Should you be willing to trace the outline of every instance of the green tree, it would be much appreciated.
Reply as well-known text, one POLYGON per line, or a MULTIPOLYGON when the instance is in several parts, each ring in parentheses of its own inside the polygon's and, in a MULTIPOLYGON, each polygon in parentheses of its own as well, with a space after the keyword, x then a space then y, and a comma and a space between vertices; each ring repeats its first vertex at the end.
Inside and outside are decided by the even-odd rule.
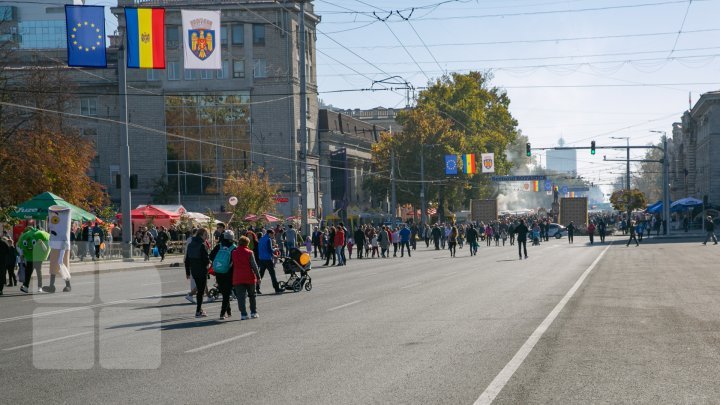
POLYGON ((237 205, 233 206, 228 205, 229 211, 232 213, 233 219, 230 226, 239 226, 242 222, 244 217, 250 214, 259 214, 274 211, 275 207, 275 197, 278 191, 278 187, 270 182, 268 174, 262 168, 255 171, 232 172, 224 182, 224 190, 226 195, 236 197, 238 201, 237 205))
MULTIPOLYGON (((637 187, 641 191, 647 196, 648 201, 654 202, 662 199, 662 171, 663 167, 662 163, 654 162, 641 162, 637 169, 637 174, 633 176, 632 181, 637 187)), ((658 161, 663 158, 663 153, 662 149, 654 148, 648 150, 645 155, 644 159, 658 161)), ((662 147, 662 142, 654 146, 662 147)))
POLYGON ((629 210, 644 209, 647 205, 647 200, 644 194, 639 189, 634 189, 630 190, 618 190, 613 193, 610 198, 610 201, 614 209, 618 211, 625 212, 629 210))
POLYGON ((385 200, 389 190, 390 152, 394 149, 396 157, 397 204, 409 203, 417 206, 420 199, 420 153, 423 153, 425 164, 426 199, 429 204, 436 202, 443 209, 457 210, 466 208, 470 199, 490 197, 496 192, 490 181, 490 176, 481 174, 446 177, 444 173, 444 154, 476 154, 478 169, 480 165, 480 153, 494 152, 495 156, 495 170, 497 174, 507 174, 514 165, 521 166, 527 164, 527 158, 521 158, 525 152, 516 153, 525 147, 518 142, 517 122, 509 112, 510 101, 505 92, 496 87, 490 86, 488 76, 478 72, 465 74, 454 73, 436 80, 430 87, 420 93, 416 107, 402 112, 398 115, 397 120, 403 127, 403 132, 383 136, 380 141, 373 149, 373 175, 366 180, 364 186, 373 196, 374 200, 385 200))

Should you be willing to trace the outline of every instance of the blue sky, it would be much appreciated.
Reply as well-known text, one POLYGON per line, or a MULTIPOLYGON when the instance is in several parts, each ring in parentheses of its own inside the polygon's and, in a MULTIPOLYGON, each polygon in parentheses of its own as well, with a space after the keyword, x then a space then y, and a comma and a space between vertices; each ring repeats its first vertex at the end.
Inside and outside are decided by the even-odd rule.
MULTIPOLYGON (((688 107, 689 93, 694 103, 702 93, 720 88, 718 73, 720 50, 720 8, 718 0, 452 0, 314 0, 315 10, 322 18, 317 37, 319 95, 325 102, 343 108, 401 107, 405 105, 405 92, 354 92, 322 93, 338 90, 371 88, 373 81, 397 75, 419 88, 446 72, 489 71, 493 76, 492 84, 506 90, 511 100, 511 112, 534 147, 555 146, 561 135, 570 146, 587 146, 594 139, 598 146, 624 144, 625 140, 612 140, 610 136, 629 136, 633 145, 659 141, 659 136, 649 130, 671 131, 671 126, 688 107)), ((587 151, 578 151, 579 169, 584 177, 597 183, 607 182, 624 171, 623 163, 602 162, 602 156, 619 157, 625 152, 599 152, 594 157, 587 151)), ((110 5, 108 0, 91 1, 87 3, 110 5)), ((115 30, 115 22, 108 22, 108 32, 115 30)))

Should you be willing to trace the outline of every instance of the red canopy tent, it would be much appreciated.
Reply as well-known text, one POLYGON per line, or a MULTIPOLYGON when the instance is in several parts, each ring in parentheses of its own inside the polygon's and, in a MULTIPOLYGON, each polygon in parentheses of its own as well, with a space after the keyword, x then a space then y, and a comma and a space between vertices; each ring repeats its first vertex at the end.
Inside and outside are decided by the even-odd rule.
MULTIPOLYGON (((162 226, 169 227, 174 221, 179 219, 181 215, 167 211, 151 205, 144 205, 132 210, 131 213, 131 218, 133 225, 133 232, 135 231, 136 226, 141 225, 140 226, 144 225, 148 220, 152 219, 153 223, 156 227, 162 226)), ((122 219, 122 214, 118 213, 116 217, 120 220, 122 219)))

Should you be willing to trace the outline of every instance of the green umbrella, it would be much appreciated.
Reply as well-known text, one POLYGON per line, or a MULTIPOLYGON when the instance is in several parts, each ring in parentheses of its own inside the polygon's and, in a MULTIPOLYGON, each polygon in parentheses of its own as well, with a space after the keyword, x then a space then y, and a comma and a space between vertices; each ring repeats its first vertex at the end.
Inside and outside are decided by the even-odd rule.
POLYGON ((60 197, 49 192, 44 192, 23 203, 18 206, 12 216, 16 218, 25 219, 33 219, 40 220, 47 219, 48 215, 48 208, 54 205, 58 205, 67 207, 71 209, 71 219, 77 221, 92 221, 96 220, 96 216, 66 201, 60 197))

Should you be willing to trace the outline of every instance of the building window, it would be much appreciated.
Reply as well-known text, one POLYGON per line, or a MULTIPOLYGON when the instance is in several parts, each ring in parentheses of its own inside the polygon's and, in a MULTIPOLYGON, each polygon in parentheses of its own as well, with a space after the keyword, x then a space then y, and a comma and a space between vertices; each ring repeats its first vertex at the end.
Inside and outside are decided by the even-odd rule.
POLYGON ((184 76, 185 80, 191 81, 189 80, 194 80, 196 76, 193 69, 185 69, 184 76))
POLYGON ((227 27, 225 26, 221 26, 220 33, 220 42, 222 45, 226 45, 228 43, 227 36, 227 27))
POLYGON ((160 70, 158 69, 147 69, 147 80, 150 81, 155 81, 159 80, 159 74, 160 70))
POLYGON ((180 79, 179 74, 179 63, 176 61, 170 61, 169 63, 168 61, 166 72, 167 70, 167 79, 171 81, 179 80, 180 79))
POLYGON ((217 71, 217 78, 219 79, 223 79, 228 78, 229 65, 229 61, 225 60, 223 61, 222 62, 222 69, 217 71))
POLYGON ((265 44, 265 25, 263 24, 253 24, 253 45, 256 46, 264 46, 265 44))
POLYGON ((97 98, 81 98, 80 101, 81 111, 81 115, 90 116, 97 116, 97 98))
POLYGON ((264 59, 256 59, 255 61, 254 59, 253 72, 253 77, 256 78, 265 78, 267 77, 267 73, 266 60, 264 59))
POLYGON ((209 69, 204 69, 200 71, 200 79, 205 80, 209 80, 213 78, 213 71, 209 69))
POLYGON ((111 165, 109 166, 110 172, 110 182, 112 186, 117 186, 117 176, 120 175, 120 166, 118 165, 111 165))
POLYGON ((244 78, 245 76, 245 61, 243 60, 236 60, 234 61, 233 62, 233 78, 244 78))
POLYGON ((244 25, 242 24, 236 24, 232 26, 232 44, 235 45, 244 45, 244 25))
POLYGON ((166 42, 167 48, 176 48, 180 45, 179 37, 179 33, 178 26, 166 26, 166 32, 165 34, 166 38, 166 42))

